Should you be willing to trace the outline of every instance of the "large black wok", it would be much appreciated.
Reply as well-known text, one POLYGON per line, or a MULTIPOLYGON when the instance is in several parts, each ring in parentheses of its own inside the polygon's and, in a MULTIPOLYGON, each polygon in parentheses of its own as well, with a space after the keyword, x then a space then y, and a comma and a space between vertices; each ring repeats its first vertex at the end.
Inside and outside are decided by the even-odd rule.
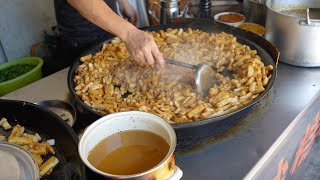
MULTIPOLYGON (((278 63, 279 54, 278 50, 269 42, 257 35, 240 29, 225 25, 216 23, 212 20, 208 19, 190 19, 180 18, 174 20, 174 23, 167 25, 153 26, 145 28, 143 30, 152 31, 156 31, 161 29, 174 28, 183 28, 185 29, 189 27, 195 29, 200 29, 207 32, 221 32, 223 31, 235 35, 240 43, 245 44, 256 50, 261 57, 263 62, 267 65, 270 64, 275 68, 272 72, 272 77, 269 82, 267 86, 265 91, 257 98, 249 104, 233 112, 223 115, 217 117, 211 118, 205 120, 185 123, 179 123, 171 125, 176 129, 185 128, 204 125, 210 123, 219 121, 239 112, 251 106, 257 102, 265 95, 266 95, 274 83, 276 77, 277 61, 278 63)), ((92 114, 96 115, 96 117, 101 117, 101 114, 93 110, 82 101, 76 94, 74 89, 75 85, 74 86, 73 78, 75 74, 75 70, 81 63, 78 57, 74 62, 69 71, 68 76, 68 86, 71 93, 77 104, 92 114)), ((103 43, 100 43, 81 55, 94 54, 100 50, 103 43)), ((104 42, 105 44, 111 40, 108 40, 104 42)))
MULTIPOLYGON (((55 146, 52 146, 55 148, 56 154, 55 156, 59 159, 59 164, 54 168, 52 172, 49 176, 45 176, 44 179, 71 180, 71 179, 78 180, 86 179, 85 169, 84 165, 81 160, 78 153, 78 138, 72 128, 58 116, 52 112, 42 107, 27 102, 10 100, 0 100, 0 117, 6 117, 9 123, 13 126, 19 123, 20 125, 25 127, 25 131, 29 133, 37 133, 41 136, 43 140, 50 139, 55 139, 55 146)), ((0 127, 0 133, 8 135, 12 131, 5 131, 0 127)))

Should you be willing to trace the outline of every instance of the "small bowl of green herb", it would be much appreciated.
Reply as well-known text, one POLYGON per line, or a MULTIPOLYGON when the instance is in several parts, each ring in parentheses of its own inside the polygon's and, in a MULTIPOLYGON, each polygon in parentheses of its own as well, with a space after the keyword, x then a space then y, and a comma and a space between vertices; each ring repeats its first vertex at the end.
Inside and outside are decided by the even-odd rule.
POLYGON ((8 62, 3 64, 0 64, 0 96, 2 96, 6 94, 16 90, 22 87, 40 79, 41 79, 42 75, 42 69, 43 61, 41 58, 35 57, 24 57, 26 58, 21 58, 14 60, 8 62))

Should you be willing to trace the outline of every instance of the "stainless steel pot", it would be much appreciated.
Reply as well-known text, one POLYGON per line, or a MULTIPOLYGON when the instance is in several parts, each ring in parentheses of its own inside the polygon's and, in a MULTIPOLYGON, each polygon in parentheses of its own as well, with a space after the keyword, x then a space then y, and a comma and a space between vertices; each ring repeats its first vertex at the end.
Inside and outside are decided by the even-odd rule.
POLYGON ((182 17, 186 17, 191 1, 189 1, 185 4, 184 9, 180 16, 180 0, 160 0, 160 4, 157 2, 153 2, 151 6, 151 10, 149 12, 150 15, 155 18, 156 21, 160 24, 167 24, 171 22, 172 18, 182 17), (159 19, 156 15, 155 9, 155 6, 159 6, 160 12, 160 17, 159 19))
POLYGON ((317 11, 320 9, 313 9, 320 7, 320 0, 268 0, 266 2, 267 9, 267 13, 266 26, 267 32, 265 36, 267 40, 275 44, 281 53, 280 60, 286 63, 298 66, 307 67, 320 67, 320 21, 308 18, 307 9, 311 7, 310 11, 317 11), (283 10, 291 10, 294 9, 306 9, 306 15, 295 15, 295 13, 289 14, 288 11, 285 14, 283 10))
POLYGON ((244 10, 244 14, 246 17, 246 21, 259 24, 263 26, 265 26, 266 20, 267 9, 265 4, 265 0, 244 0, 243 2, 244 10))

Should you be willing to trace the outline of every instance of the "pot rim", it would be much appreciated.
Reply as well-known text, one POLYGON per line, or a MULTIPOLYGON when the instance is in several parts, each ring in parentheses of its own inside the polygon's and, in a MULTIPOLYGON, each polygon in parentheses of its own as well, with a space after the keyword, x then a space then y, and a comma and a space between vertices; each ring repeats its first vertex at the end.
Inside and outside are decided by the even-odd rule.
MULTIPOLYGON (((265 4, 268 10, 272 11, 272 12, 277 14, 278 15, 288 18, 296 20, 306 20, 306 18, 301 17, 297 17, 289 15, 283 14, 276 10, 271 7, 271 1, 274 1, 272 0, 266 0, 265 4)), ((315 26, 307 26, 310 27, 317 27, 315 26)), ((291 9, 295 9, 296 8, 291 8, 291 9)), ((288 8, 289 9, 290 11, 290 8, 288 8)))

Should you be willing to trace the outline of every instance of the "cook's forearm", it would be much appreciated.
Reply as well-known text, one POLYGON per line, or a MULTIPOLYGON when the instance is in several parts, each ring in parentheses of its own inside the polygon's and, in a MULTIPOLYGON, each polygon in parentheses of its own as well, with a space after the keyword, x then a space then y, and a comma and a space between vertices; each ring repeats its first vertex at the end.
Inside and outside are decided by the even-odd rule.
POLYGON ((125 39, 129 31, 135 29, 135 26, 125 20, 112 11, 112 9, 102 0, 68 0, 68 4, 69 3, 84 17, 101 28, 121 38, 121 39, 125 39))

